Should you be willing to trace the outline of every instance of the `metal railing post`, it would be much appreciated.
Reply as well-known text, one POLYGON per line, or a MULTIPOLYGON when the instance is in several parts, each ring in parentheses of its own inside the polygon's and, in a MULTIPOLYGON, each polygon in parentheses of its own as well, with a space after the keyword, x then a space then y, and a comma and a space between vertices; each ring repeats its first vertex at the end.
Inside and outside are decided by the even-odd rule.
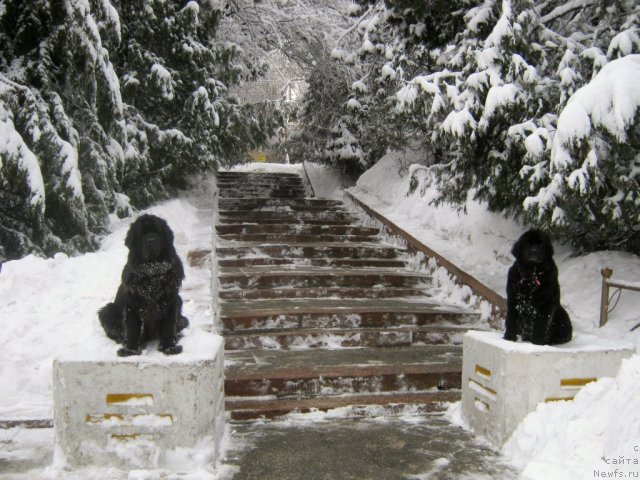
POLYGON ((611 277, 613 272, 610 268, 606 267, 601 270, 602 280, 602 286, 600 320, 600 327, 604 326, 607 322, 609 303, 609 284, 608 282, 611 277))

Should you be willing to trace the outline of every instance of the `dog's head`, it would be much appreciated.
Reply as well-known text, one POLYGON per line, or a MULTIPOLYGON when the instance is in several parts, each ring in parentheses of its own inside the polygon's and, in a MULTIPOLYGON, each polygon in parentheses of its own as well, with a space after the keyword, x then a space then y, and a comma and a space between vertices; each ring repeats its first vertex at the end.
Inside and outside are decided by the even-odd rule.
POLYGON ((527 267, 536 268, 548 264, 552 259, 554 253, 551 241, 547 234, 540 230, 533 229, 524 233, 513 246, 511 253, 517 260, 521 264, 527 267))
POLYGON ((131 225, 129 230, 125 239, 125 245, 129 248, 131 256, 137 259, 141 263, 147 263, 165 260, 170 256, 174 238, 173 233, 166 221, 156 216, 146 214, 141 216, 131 225))

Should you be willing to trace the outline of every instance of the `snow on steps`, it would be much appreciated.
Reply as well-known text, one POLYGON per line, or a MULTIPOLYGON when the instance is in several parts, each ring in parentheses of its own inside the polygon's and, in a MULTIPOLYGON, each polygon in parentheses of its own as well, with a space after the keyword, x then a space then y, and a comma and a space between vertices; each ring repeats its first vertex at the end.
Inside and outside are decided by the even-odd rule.
POLYGON ((430 278, 411 271, 402 256, 402 249, 382 242, 376 229, 362 227, 341 201, 306 198, 301 178, 296 175, 223 172, 217 176, 220 192, 216 255, 219 269, 220 321, 225 339, 227 409, 234 419, 272 417, 295 410, 326 409, 345 406, 420 404, 426 412, 440 408, 441 403, 460 399, 461 354, 460 342, 463 333, 478 322, 478 313, 437 303, 430 295, 430 278))

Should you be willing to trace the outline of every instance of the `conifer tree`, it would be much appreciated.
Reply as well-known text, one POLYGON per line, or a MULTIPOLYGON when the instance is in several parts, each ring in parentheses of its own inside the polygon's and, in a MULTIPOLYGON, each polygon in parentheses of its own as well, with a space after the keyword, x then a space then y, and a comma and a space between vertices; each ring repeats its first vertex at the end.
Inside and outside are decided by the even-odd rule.
POLYGON ((157 0, 32 0, 7 0, 0 5, 0 140, 0 202, 0 262, 30 253, 49 256, 59 251, 74 253, 96 248, 112 214, 126 215, 174 192, 190 175, 216 169, 221 165, 244 160, 244 153, 270 136, 278 122, 278 116, 263 116, 251 106, 241 106, 228 89, 247 76, 245 72, 258 72, 239 46, 216 36, 223 14, 219 2, 203 1, 172 2, 157 0))

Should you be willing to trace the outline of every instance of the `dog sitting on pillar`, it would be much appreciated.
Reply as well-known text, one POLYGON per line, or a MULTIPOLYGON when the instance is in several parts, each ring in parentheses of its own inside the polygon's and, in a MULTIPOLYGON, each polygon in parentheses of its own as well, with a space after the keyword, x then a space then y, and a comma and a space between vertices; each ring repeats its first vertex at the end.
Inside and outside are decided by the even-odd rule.
POLYGON ((507 312, 504 339, 514 341, 521 340, 540 345, 554 345, 569 342, 572 337, 572 325, 568 314, 560 303, 560 290, 557 267, 553 259, 554 250, 550 239, 542 230, 533 229, 526 232, 515 243, 511 252, 516 260, 508 272, 507 287, 507 312))

